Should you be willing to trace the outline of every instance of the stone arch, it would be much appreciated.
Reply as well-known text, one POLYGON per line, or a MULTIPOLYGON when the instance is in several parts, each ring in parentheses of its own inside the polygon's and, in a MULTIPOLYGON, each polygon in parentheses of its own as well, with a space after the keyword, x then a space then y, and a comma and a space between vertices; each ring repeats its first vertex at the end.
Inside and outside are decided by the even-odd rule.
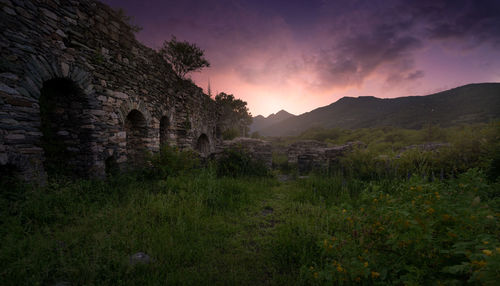
POLYGON ((86 177, 93 164, 92 147, 91 149, 92 133, 89 127, 91 123, 89 115, 86 111, 90 108, 88 100, 81 88, 75 82, 68 78, 54 78, 44 82, 40 91, 39 104, 40 108, 41 130, 42 135, 40 144, 44 151, 44 168, 49 175, 60 174, 71 176, 82 176, 86 177))
POLYGON ((135 99, 129 97, 128 99, 121 104, 118 113, 121 122, 124 124, 126 123, 128 115, 134 110, 138 111, 141 113, 145 120, 147 126, 152 126, 152 117, 150 113, 146 107, 146 103, 139 99, 140 100, 133 100, 135 99))
POLYGON ((203 133, 198 138, 196 143, 196 147, 195 149, 204 156, 209 155, 210 151, 210 141, 207 135, 203 133))
POLYGON ((169 145, 170 138, 170 133, 171 125, 170 118, 167 116, 162 116, 160 120, 160 149, 165 145, 169 145))
POLYGON ((145 156, 147 148, 148 126, 146 119, 143 113, 136 109, 132 109, 128 114, 125 120, 126 142, 126 146, 127 160, 133 165, 139 165, 145 162, 145 156))
POLYGON ((28 60, 24 69, 26 72, 18 90, 19 94, 36 99, 39 99, 44 82, 52 79, 63 78, 71 80, 81 89, 82 95, 88 99, 88 103, 94 108, 98 106, 98 102, 95 99, 95 91, 92 82, 92 76, 85 70, 74 64, 54 59, 46 59, 43 55, 33 56, 28 60))

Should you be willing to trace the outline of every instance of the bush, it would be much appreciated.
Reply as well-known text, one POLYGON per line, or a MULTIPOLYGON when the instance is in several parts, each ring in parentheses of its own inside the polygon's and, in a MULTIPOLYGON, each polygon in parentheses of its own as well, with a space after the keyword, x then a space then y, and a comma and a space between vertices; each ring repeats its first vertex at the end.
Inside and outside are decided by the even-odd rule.
POLYGON ((329 231, 318 244, 323 250, 314 262, 308 265, 303 265, 303 275, 309 278, 311 283, 326 284, 336 283, 353 284, 359 282, 366 284, 376 283, 404 285, 429 285, 438 281, 445 285, 461 284, 466 281, 489 285, 493 285, 500 277, 497 270, 500 262, 499 233, 497 223, 498 209, 492 208, 491 204, 482 202, 484 197, 495 186, 488 186, 483 174, 477 170, 473 169, 448 183, 428 183, 417 180, 395 183, 388 189, 374 185, 362 192, 357 206, 349 202, 342 207, 332 207, 335 213, 329 215, 329 231))
POLYGON ((216 162, 216 170, 217 176, 222 177, 226 176, 231 177, 242 177, 246 176, 253 177, 265 177, 270 175, 268 168, 262 162, 252 159, 249 154, 248 154, 242 150, 236 149, 230 149, 225 151, 222 155, 216 162))
POLYGON ((160 179, 164 179, 170 176, 176 176, 188 173, 200 167, 200 163, 199 156, 195 153, 191 151, 184 151, 177 148, 166 145, 163 145, 159 153, 151 155, 149 159, 150 167, 145 169, 144 170, 145 175, 151 178, 160 179))

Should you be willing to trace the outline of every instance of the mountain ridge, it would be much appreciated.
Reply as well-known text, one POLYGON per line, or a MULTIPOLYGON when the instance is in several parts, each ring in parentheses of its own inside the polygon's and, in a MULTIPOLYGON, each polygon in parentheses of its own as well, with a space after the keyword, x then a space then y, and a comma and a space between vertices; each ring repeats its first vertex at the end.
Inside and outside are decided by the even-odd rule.
POLYGON ((253 117, 253 121, 251 125, 250 126, 250 131, 253 132, 267 127, 273 124, 275 124, 284 120, 288 119, 288 118, 296 116, 290 113, 283 109, 282 109, 276 113, 273 113, 266 117, 259 115, 253 117))
POLYGON ((290 117, 262 128, 253 130, 265 136, 292 136, 297 135, 306 130, 314 127, 333 128, 337 127, 346 129, 385 126, 390 126, 413 129, 417 129, 427 124, 435 124, 443 126, 448 126, 463 123, 474 123, 487 121, 500 118, 500 83, 474 83, 427 95, 417 95, 394 98, 379 98, 371 96, 353 97, 344 97, 330 104, 296 116, 290 117))

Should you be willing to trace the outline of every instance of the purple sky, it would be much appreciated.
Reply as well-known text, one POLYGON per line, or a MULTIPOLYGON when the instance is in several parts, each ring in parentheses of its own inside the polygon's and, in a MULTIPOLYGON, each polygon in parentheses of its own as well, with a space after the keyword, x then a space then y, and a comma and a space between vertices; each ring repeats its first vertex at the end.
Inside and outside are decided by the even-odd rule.
POLYGON ((206 91, 209 79, 212 91, 231 93, 247 102, 252 115, 267 115, 283 109, 298 114, 329 104, 344 96, 362 96, 391 97, 427 94, 474 82, 500 82, 500 1, 496 0, 419 0, 412 1, 396 0, 288 0, 284 1, 260 0, 102 0, 113 8, 123 8, 143 30, 136 37, 147 46, 157 49, 174 34, 178 39, 195 43, 204 50, 211 67, 200 72, 190 74, 191 78, 206 91))

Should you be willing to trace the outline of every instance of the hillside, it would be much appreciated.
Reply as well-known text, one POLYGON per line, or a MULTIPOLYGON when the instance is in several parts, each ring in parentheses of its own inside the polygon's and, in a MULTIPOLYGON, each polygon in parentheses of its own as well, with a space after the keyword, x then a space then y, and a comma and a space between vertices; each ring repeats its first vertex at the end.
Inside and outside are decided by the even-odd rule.
POLYGON ((295 116, 295 115, 292 114, 284 110, 281 110, 275 114, 274 113, 266 117, 259 115, 253 118, 253 122, 250 126, 250 131, 252 132, 264 129, 272 125, 295 116))
POLYGON ((331 104, 300 115, 289 118, 261 129, 256 129, 261 135, 270 136, 290 136, 297 135, 310 128, 314 127, 335 128, 364 128, 386 126, 414 129, 418 129, 427 124, 435 124, 445 127, 463 123, 472 123, 487 122, 491 120, 500 118, 500 83, 482 83, 466 85, 449 90, 425 96, 414 96, 385 99, 373 97, 345 97, 331 104))

